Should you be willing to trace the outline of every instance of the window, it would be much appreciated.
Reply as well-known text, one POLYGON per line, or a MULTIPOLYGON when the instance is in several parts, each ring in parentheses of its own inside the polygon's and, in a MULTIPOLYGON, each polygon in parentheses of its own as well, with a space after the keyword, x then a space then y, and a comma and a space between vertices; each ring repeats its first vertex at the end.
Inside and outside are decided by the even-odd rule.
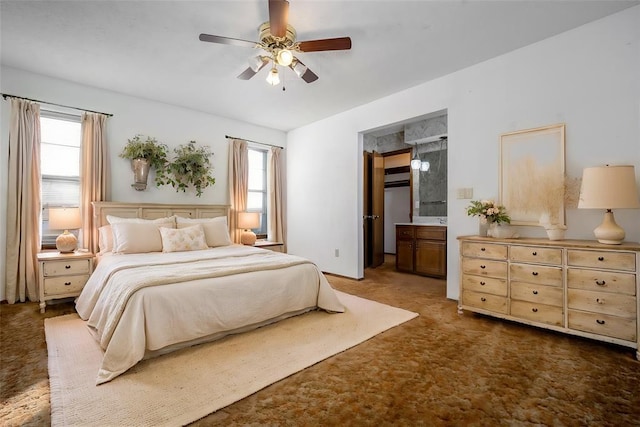
POLYGON ((48 226, 48 207, 78 207, 80 202, 80 159, 81 125, 79 116, 57 113, 46 111, 41 111, 40 123, 41 129, 41 194, 42 216, 42 248, 55 248, 55 239, 64 230, 51 230, 48 226))
POLYGON ((267 238, 267 151, 253 148, 248 148, 248 184, 247 211, 252 212, 260 212, 261 223, 260 228, 253 229, 258 238, 267 238))

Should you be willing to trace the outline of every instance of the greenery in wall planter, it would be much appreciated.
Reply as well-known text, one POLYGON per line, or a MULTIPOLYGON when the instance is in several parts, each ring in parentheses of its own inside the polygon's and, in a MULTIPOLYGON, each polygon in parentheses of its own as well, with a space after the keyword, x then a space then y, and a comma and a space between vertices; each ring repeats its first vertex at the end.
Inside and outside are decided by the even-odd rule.
POLYGON ((156 169, 156 185, 159 186, 164 178, 164 172, 167 162, 167 146, 158 142, 155 138, 147 136, 146 140, 142 140, 142 135, 138 134, 128 140, 127 144, 119 155, 122 158, 129 159, 131 162, 135 183, 131 186, 140 191, 146 189, 147 177, 149 168, 152 167, 156 169))
POLYGON ((178 191, 186 192, 187 188, 193 187, 196 191, 196 194, 199 198, 205 188, 215 184, 215 179, 211 175, 212 166, 210 160, 210 158, 213 154, 208 147, 196 147, 196 141, 190 141, 187 145, 184 144, 174 149, 175 158, 166 165, 160 181, 157 185, 172 185, 178 191))

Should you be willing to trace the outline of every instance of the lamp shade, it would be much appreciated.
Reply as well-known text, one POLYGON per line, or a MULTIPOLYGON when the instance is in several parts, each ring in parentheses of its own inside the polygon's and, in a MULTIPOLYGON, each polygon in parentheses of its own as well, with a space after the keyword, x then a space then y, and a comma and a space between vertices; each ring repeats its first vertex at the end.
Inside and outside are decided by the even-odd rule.
POLYGON ((80 216, 80 208, 49 208, 49 228, 53 230, 62 230, 77 229, 81 228, 82 224, 80 216))
POLYGON ((240 212, 238 215, 238 228, 245 229, 254 229, 260 226, 260 212, 240 212))
POLYGON ((638 190, 636 184, 634 166, 630 165, 614 166, 605 166, 585 168, 583 172, 582 182, 578 204, 578 208, 605 209, 640 208, 640 201, 638 195, 638 190))

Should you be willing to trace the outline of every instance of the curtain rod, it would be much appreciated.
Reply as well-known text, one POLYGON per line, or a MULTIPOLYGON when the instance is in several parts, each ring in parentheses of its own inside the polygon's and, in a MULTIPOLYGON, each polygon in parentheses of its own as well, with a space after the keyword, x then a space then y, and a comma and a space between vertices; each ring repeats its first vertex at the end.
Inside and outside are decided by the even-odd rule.
POLYGON ((253 143, 268 146, 275 147, 279 148, 284 149, 284 147, 272 144, 264 143, 256 141, 246 139, 232 136, 226 135, 224 136, 228 139, 237 139, 242 140, 253 143))
POLYGON ((67 108, 69 108, 81 111, 93 113, 102 114, 112 118, 113 114, 79 108, 56 103, 48 102, 30 98, 17 96, 9 94, 1 93, 2 97, 6 100, 7 97, 22 99, 35 102, 67 108))

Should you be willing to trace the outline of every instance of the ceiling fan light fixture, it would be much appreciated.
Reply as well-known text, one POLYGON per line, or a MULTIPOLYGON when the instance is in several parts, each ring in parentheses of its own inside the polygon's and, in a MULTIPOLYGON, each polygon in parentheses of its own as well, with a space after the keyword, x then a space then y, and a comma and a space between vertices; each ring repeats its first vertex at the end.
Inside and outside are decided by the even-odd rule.
POLYGON ((277 63, 282 66, 288 66, 292 63, 293 59, 293 55, 291 51, 287 49, 282 49, 277 52, 276 59, 277 63))
POLYGON ((270 85, 275 86, 279 84, 280 80, 278 72, 275 66, 271 69, 271 70, 267 76, 266 80, 270 85))

